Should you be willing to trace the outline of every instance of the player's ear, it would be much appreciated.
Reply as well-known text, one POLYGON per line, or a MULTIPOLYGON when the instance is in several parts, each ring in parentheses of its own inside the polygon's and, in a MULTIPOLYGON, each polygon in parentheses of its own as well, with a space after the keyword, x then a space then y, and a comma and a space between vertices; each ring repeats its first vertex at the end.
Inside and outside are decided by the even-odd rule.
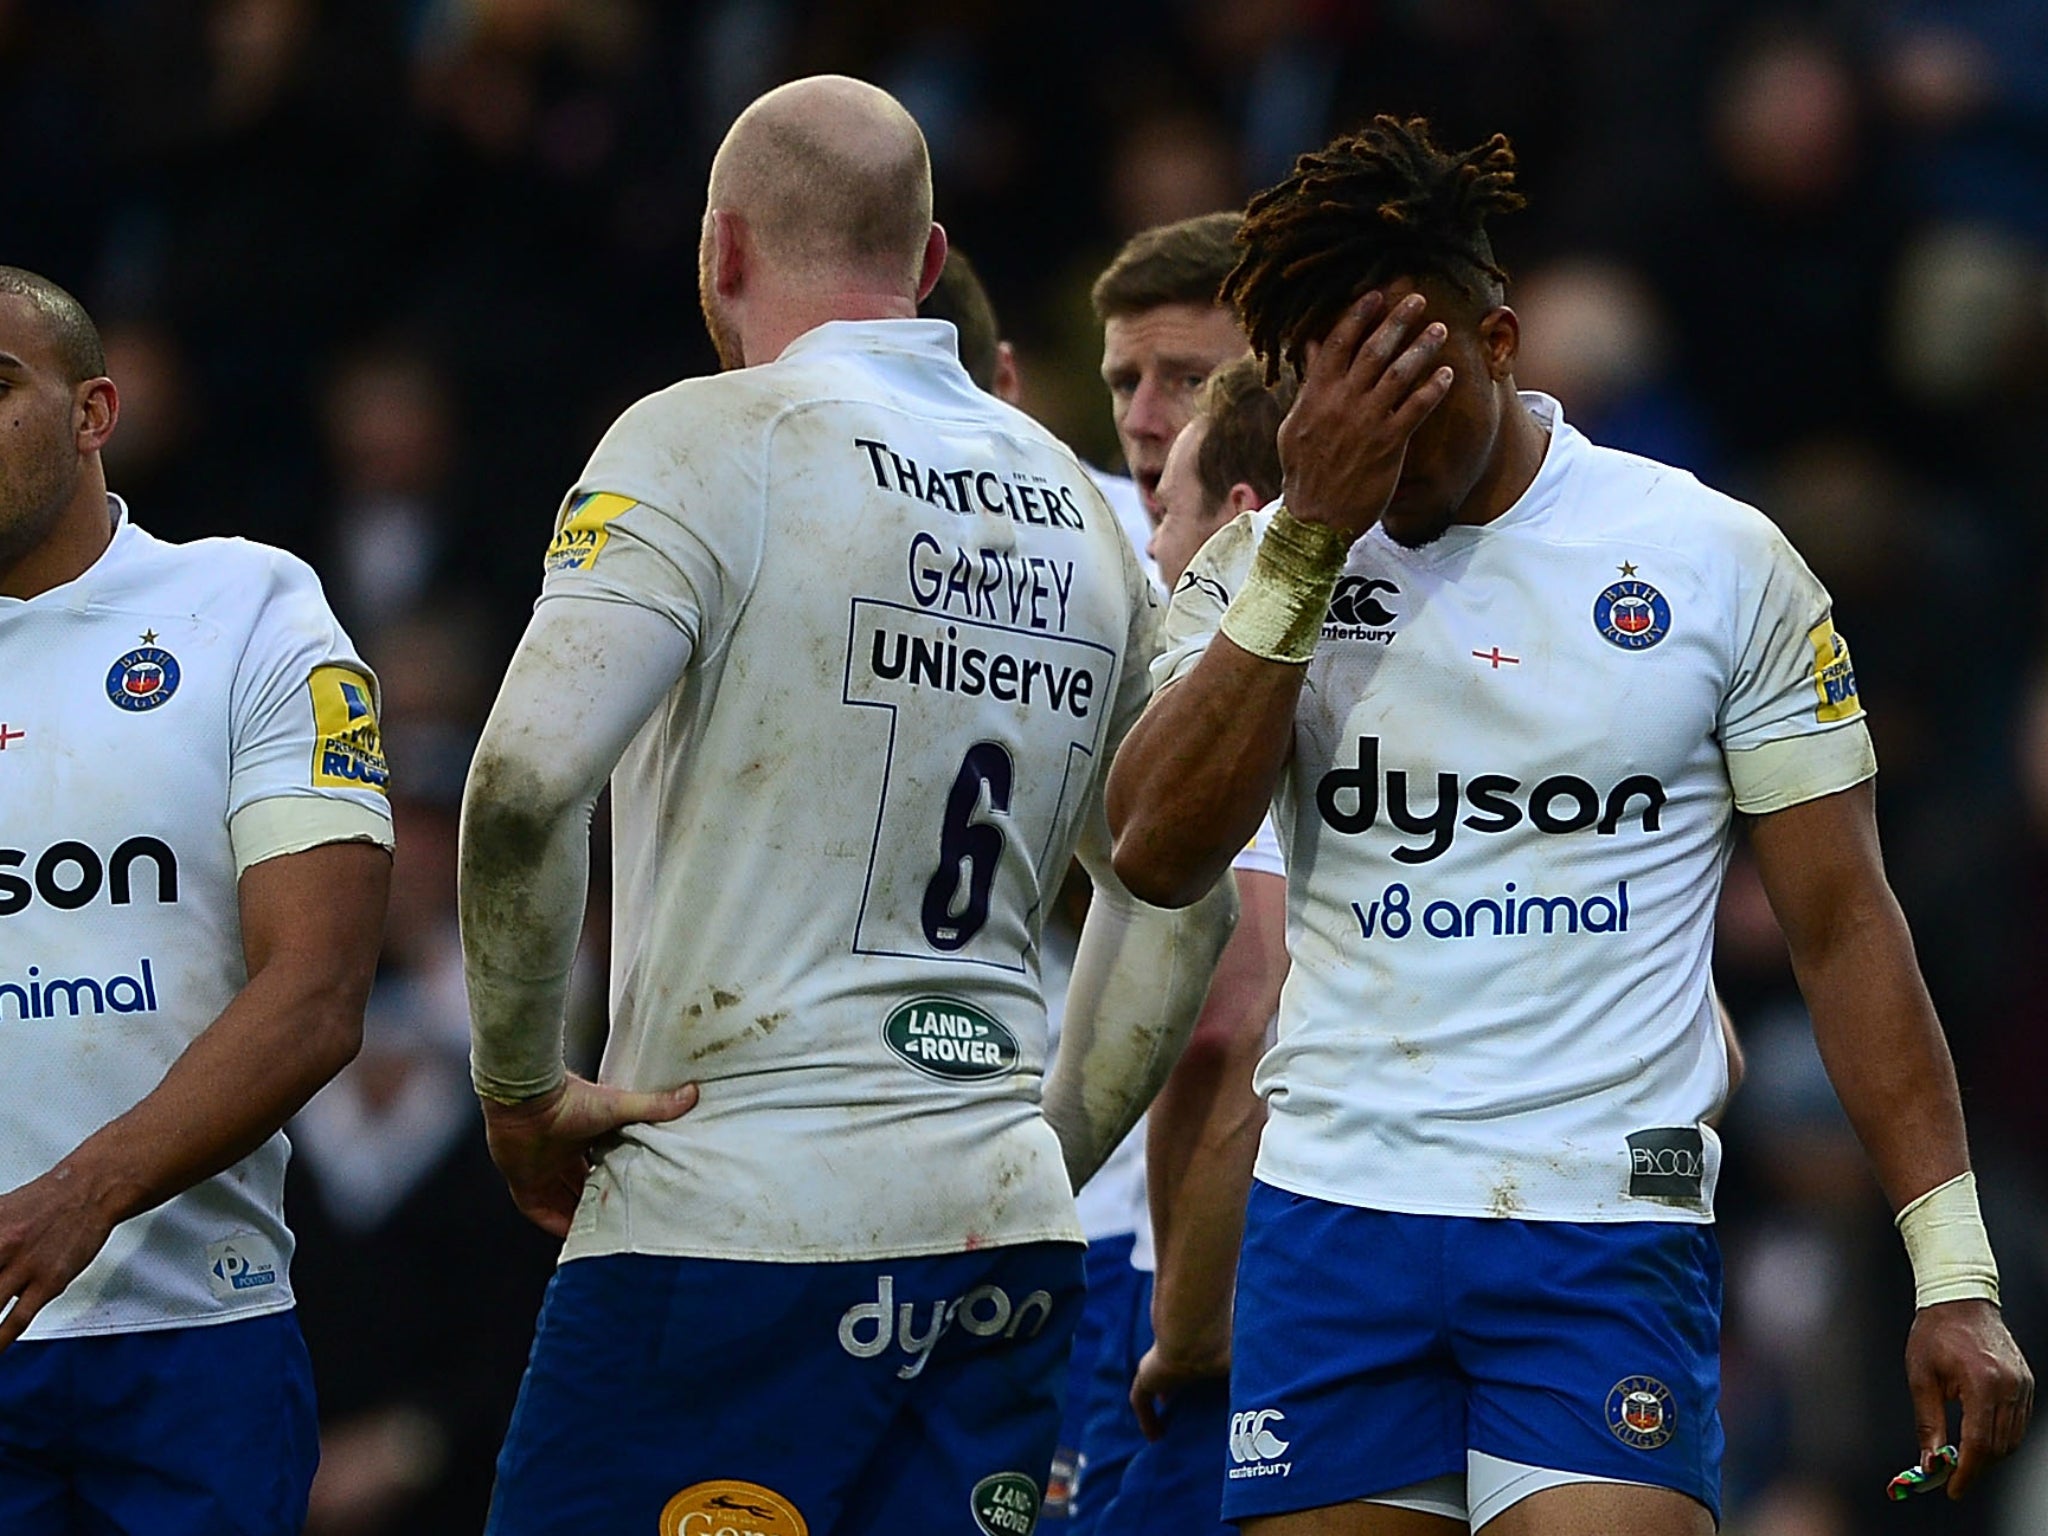
POLYGON ((1489 311, 1479 322, 1479 335, 1483 352, 1487 359, 1489 376, 1496 384, 1511 377, 1519 346, 1519 318, 1511 308, 1501 305, 1489 311))
POLYGON ((101 377, 80 383, 74 391, 74 430, 78 449, 83 454, 97 453, 112 435, 119 416, 119 398, 116 386, 110 378, 101 377))
POLYGON ((935 221, 928 234, 924 249, 916 299, 921 303, 929 294, 937 282, 945 265, 948 251, 948 238, 942 226, 935 221))
POLYGON ((737 296, 744 284, 750 249, 749 232, 742 217, 732 210, 712 208, 708 215, 711 225, 711 271, 714 291, 721 297, 730 299, 737 296))
POLYGON ((1256 510, 1263 506, 1268 498, 1263 497, 1250 483, 1240 481, 1232 486, 1226 497, 1226 521, 1244 512, 1256 510))
POLYGON ((1021 370, 1013 344, 1006 339, 998 342, 992 393, 1012 406, 1021 403, 1023 392, 1021 370))

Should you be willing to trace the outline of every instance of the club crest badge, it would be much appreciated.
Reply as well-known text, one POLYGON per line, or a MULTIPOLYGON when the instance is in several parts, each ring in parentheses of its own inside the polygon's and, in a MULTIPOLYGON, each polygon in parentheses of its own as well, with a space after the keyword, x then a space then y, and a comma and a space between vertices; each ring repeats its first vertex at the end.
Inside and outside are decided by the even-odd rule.
POLYGON ((1631 577, 1612 583, 1600 593, 1593 606, 1593 622, 1601 636, 1615 646, 1629 651, 1643 651, 1659 643, 1670 632, 1671 609, 1664 595, 1648 583, 1631 577))
POLYGON ((1624 1443, 1638 1450, 1655 1450, 1670 1442, 1676 1431, 1675 1404, 1671 1393, 1664 1383, 1652 1377, 1637 1375, 1623 1378, 1611 1389, 1606 1401, 1606 1419, 1609 1429, 1624 1443))
POLYGON ((170 652, 154 644, 154 634, 144 635, 144 644, 123 654, 113 664, 106 677, 105 688, 110 702, 126 712, 139 713, 155 710, 169 701, 178 688, 181 676, 179 664, 170 652))

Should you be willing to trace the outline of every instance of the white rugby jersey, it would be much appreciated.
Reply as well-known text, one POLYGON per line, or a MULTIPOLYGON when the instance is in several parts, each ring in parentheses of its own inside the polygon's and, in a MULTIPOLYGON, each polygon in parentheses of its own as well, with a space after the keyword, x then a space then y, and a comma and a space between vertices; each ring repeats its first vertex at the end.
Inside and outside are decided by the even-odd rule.
MULTIPOLYGON (((6 1134, 0 1137, 0 1189, 12 1189, 46 1172, 88 1135, 141 1100, 247 982, 237 896, 239 870, 264 858, 356 835, 390 844, 374 680, 331 614, 313 571, 286 553, 233 538, 166 544, 131 523, 113 498, 112 544, 82 577, 25 601, 0 597, 0 1059, 6 1134)), ((280 1206, 288 1143, 281 1132, 233 1167, 118 1227, 97 1259, 31 1322, 28 1338, 92 1335, 223 1321, 290 1307, 290 1237, 280 1206)))
POLYGON ((1038 1110, 1047 1034, 1038 955, 1042 917, 1088 820, 1107 847, 1098 794, 1114 749, 1146 700, 1159 605, 1083 466, 1048 432, 971 384, 942 321, 827 323, 801 336, 774 363, 678 384, 634 405, 606 435, 562 511, 541 601, 560 595, 637 604, 668 616, 692 642, 686 673, 629 746, 613 777, 615 894, 610 1028, 602 1078, 637 1089, 700 1082, 701 1103, 674 1124, 632 1126, 596 1169, 572 1227, 565 1257, 625 1251, 795 1261, 900 1256, 1080 1236, 1057 1140, 1038 1110))
MULTIPOLYGON (((1292 753, 1273 802, 1288 868, 1290 969, 1276 1044, 1257 1074, 1270 1109, 1258 1177, 1296 1193, 1393 1212, 1586 1220, 1709 1221, 1720 1149, 1705 1119, 1725 1096, 1727 1064, 1709 993, 1714 910, 1737 809, 1764 811, 1849 787, 1875 771, 1847 647, 1833 629, 1828 595, 1771 522, 1678 470, 1587 443, 1546 396, 1524 396, 1552 430, 1544 463, 1526 494, 1496 520, 1408 550, 1376 527, 1354 545, 1299 697, 1292 753)), ((1199 553, 1173 599, 1160 682, 1191 671, 1248 568, 1271 511, 1240 517, 1199 553)))
POLYGON ((1083 465, 1110 507, 1130 543, 1147 578, 1165 595, 1160 570, 1149 553, 1152 526, 1136 483, 1129 476, 1112 474, 1083 465))

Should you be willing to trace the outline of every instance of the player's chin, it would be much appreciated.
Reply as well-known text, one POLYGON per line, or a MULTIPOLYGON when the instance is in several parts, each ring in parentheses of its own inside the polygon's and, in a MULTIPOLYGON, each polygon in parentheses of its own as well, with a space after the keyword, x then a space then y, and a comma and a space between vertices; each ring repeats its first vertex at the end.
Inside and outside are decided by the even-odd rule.
POLYGON ((1420 496, 1398 494, 1381 515, 1381 526, 1389 538, 1408 549, 1422 548, 1440 538, 1452 523, 1454 509, 1432 504, 1420 496))

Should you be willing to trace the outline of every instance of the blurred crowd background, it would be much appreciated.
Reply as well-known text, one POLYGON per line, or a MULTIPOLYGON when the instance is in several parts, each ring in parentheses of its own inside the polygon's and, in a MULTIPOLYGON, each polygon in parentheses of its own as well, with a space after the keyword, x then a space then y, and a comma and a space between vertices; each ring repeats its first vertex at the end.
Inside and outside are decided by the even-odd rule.
MULTIPOLYGON (((1020 355, 1030 408, 1105 468, 1116 459, 1086 286, 1129 233, 1241 201, 1334 131, 1376 111, 1426 112, 1447 144, 1510 132, 1532 206, 1495 232, 1524 324, 1523 385, 1552 391, 1593 438, 1689 467, 1775 516, 1834 591, 1877 737, 1889 862, 1956 1052, 2015 1330, 2040 1369, 2048 1353, 2048 205, 2048 0, 828 0, 0 0, 0 257, 71 286, 101 321, 124 406, 109 473, 141 522, 165 537, 242 532, 311 558, 384 686, 401 848, 390 935, 362 1057, 294 1126, 299 1285, 328 1420, 313 1530, 327 1535, 472 1530, 552 1252, 513 1212, 485 1158, 463 1062, 465 1028, 453 911, 455 816, 469 749, 534 593, 555 506, 610 417, 641 393, 713 365, 695 310, 695 250, 708 157, 735 112, 763 88, 810 70, 854 72, 898 93, 932 141, 941 218, 979 266, 1020 355)), ((1726 1125, 1728 1530, 1740 1536, 2048 1532, 2048 1433, 1968 1506, 1885 1504, 1883 1483, 1917 1454, 1900 1364, 1911 1283, 1884 1205, 1826 1087, 1769 909, 1739 855, 1722 912, 1720 981, 1750 1048, 1750 1083, 1726 1125)), ((600 901, 581 1013, 601 1031, 600 901)))

